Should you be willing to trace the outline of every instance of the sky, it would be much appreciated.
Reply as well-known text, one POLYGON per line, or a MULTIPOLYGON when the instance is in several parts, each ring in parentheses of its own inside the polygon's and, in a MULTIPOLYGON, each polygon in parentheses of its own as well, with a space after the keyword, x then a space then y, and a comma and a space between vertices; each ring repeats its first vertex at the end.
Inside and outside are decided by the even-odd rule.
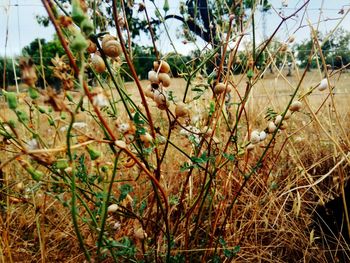
MULTIPOLYGON (((48 40, 52 39, 54 34, 54 30, 52 26, 47 27, 39 26, 35 19, 36 15, 46 15, 45 10, 40 0, 0 0, 0 56, 4 56, 11 57, 20 54, 22 48, 27 45, 36 38, 44 38, 48 40)), ((343 15, 337 13, 343 8, 346 14, 350 7, 350 0, 310 0, 308 7, 306 12, 301 13, 286 22, 276 36, 280 40, 284 41, 292 34, 296 36, 296 41, 299 42, 310 37, 310 28, 309 30, 307 19, 316 27, 319 20, 319 30, 323 32, 328 32, 333 29, 343 15)), ((281 20, 278 13, 286 15, 293 13, 297 7, 301 6, 305 0, 270 0, 273 7, 265 16, 265 29, 266 35, 270 35, 278 25, 281 20), (289 6, 282 6, 282 2, 287 3, 289 6)), ((167 26, 176 49, 180 53, 186 54, 195 48, 195 44, 188 44, 184 45, 178 37, 177 30, 181 26, 181 22, 173 19, 167 21, 167 26)), ((158 48, 163 52, 169 52, 174 50, 170 44, 170 40, 166 37, 164 27, 162 27, 160 32, 164 34, 157 43, 158 48)), ((264 20, 262 16, 257 14, 256 19, 257 23, 257 38, 261 40, 264 38, 264 20)), ((174 0, 169 0, 170 8, 169 13, 173 13, 177 12, 180 1, 174 0)), ((341 23, 344 28, 350 29, 350 14, 348 14, 341 23)), ((145 45, 151 45, 150 39, 144 35, 139 39, 135 40, 145 45)), ((159 7, 163 7, 163 0, 154 0, 159 7)), ((198 40, 197 45, 202 48, 205 42, 198 40)), ((153 5, 148 5, 151 14, 154 9, 153 5)))

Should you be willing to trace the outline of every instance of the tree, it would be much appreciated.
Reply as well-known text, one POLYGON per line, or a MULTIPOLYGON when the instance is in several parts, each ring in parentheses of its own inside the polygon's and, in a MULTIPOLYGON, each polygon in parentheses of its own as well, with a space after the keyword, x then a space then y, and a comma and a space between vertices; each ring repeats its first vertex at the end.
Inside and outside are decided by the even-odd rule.
POLYGON ((16 76, 15 74, 12 60, 8 58, 0 57, 0 86, 1 88, 6 90, 8 87, 8 86, 16 84, 15 83, 15 76, 19 77, 20 75, 19 68, 17 67, 15 67, 16 72, 16 76))
MULTIPOLYGON (((324 57, 327 64, 334 68, 339 68, 350 63, 350 32, 340 28, 327 39, 326 40, 321 47, 322 53, 324 57)), ((310 54, 314 54, 311 61, 310 68, 317 68, 318 64, 322 66, 322 61, 316 45, 315 46, 314 40, 310 39, 311 40, 304 40, 300 45, 296 45, 295 49, 297 53, 297 57, 302 67, 306 66, 310 54)), ((319 32, 318 37, 319 43, 322 43, 325 37, 319 32)))
POLYGON ((44 87, 44 77, 46 81, 50 84, 57 84, 52 71, 50 67, 53 65, 51 61, 56 55, 61 56, 65 54, 65 52, 56 36, 52 41, 48 41, 48 42, 44 39, 40 39, 38 38, 34 40, 27 46, 22 49, 22 55, 31 57, 34 63, 37 67, 37 70, 39 78, 38 82, 40 86, 44 87), (42 66, 45 72, 45 76, 41 75, 42 70, 42 66))
MULTIPOLYGON (((174 19, 183 23, 183 37, 190 41, 195 40, 195 37, 199 37, 213 46, 217 46, 221 43, 222 35, 227 31, 230 14, 234 15, 235 30, 238 32, 246 21, 246 12, 256 6, 260 6, 262 12, 267 12, 271 7, 268 0, 246 0, 242 1, 228 0, 187 0, 186 2, 180 1, 179 7, 179 11, 173 10, 169 11, 168 0, 163 1, 163 8, 159 8, 152 0, 147 1, 147 5, 152 4, 155 11, 153 17, 140 15, 142 13, 147 12, 145 1, 141 1, 138 4, 133 1, 127 0, 123 0, 121 5, 116 0, 121 15, 124 11, 128 24, 128 29, 132 38, 136 37, 142 32, 148 32, 151 25, 153 31, 157 31, 157 29, 164 21, 174 19)), ((93 18, 95 27, 97 32, 107 31, 109 27, 115 27, 114 22, 111 5, 112 1, 82 1, 93 10, 93 18)), ((66 0, 58 0, 54 2, 60 2, 62 10, 68 15, 67 11, 62 7, 70 1, 66 0)), ((38 21, 44 25, 46 20, 38 17, 38 21)), ((153 37, 158 38, 157 33, 153 37)))

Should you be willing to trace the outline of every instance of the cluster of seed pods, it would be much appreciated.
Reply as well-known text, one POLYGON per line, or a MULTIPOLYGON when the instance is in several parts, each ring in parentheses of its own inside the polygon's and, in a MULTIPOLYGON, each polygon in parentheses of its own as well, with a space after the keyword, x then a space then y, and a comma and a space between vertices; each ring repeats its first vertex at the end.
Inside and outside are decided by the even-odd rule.
POLYGON ((164 110, 169 107, 169 101, 167 97, 167 93, 165 89, 169 87, 171 83, 171 79, 169 75, 170 67, 168 63, 163 60, 158 61, 154 61, 153 65, 153 69, 148 72, 148 80, 151 82, 145 90, 145 95, 153 100, 156 104, 159 109, 164 110))
POLYGON ((274 119, 269 121, 267 126, 264 130, 260 131, 256 130, 253 130, 250 135, 250 143, 248 144, 246 149, 249 151, 254 149, 256 145, 263 141, 267 138, 268 134, 273 134, 277 129, 278 128, 281 130, 285 130, 287 127, 287 122, 286 122, 291 116, 294 112, 296 112, 300 111, 302 107, 302 103, 299 101, 293 101, 290 106, 289 109, 283 119, 282 115, 278 115, 274 117, 274 119))
MULTIPOLYGON (((104 54, 109 57, 115 59, 117 59, 120 55, 122 53, 122 49, 120 44, 115 37, 109 34, 108 34, 103 37, 101 44, 102 49, 104 54)), ((97 47, 96 44, 91 41, 89 41, 89 45, 87 49, 88 53, 92 54, 91 63, 94 70, 98 73, 102 73, 106 70, 106 66, 104 61, 99 51, 97 51, 97 47)))

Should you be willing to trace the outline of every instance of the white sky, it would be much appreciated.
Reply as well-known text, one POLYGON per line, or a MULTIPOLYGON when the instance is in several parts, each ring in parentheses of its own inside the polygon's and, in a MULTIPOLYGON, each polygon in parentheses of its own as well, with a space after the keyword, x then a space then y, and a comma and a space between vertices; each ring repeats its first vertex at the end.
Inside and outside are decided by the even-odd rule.
MULTIPOLYGON (((37 24, 35 17, 37 15, 45 15, 45 10, 40 0, 0 0, 0 56, 4 56, 5 54, 9 57, 20 54, 22 48, 36 38, 52 39, 54 32, 52 25, 46 28, 37 24), (7 38, 7 46, 5 44, 7 38)), ((350 0, 311 0, 306 13, 300 13, 299 16, 288 21, 279 32, 277 36, 280 40, 286 40, 288 36, 298 29, 295 34, 297 42, 310 37, 310 30, 307 26, 307 18, 316 24, 319 19, 324 22, 319 23, 319 28, 323 33, 333 29, 343 15, 338 14, 339 10, 344 6, 345 14, 350 7, 350 0)), ((295 8, 301 6, 305 0, 288 0, 288 8, 281 8, 283 0, 270 0, 274 9, 269 12, 266 16, 266 31, 267 35, 271 34, 281 20, 275 12, 284 12, 286 15, 294 12, 295 8)), ((181 53, 187 54, 194 47, 193 43, 184 45, 178 38, 176 31, 182 24, 178 21, 171 19, 167 23, 172 38, 177 50, 181 53)), ((163 27, 160 32, 165 34, 157 43, 158 48, 164 52, 173 51, 169 40, 166 36, 163 27)), ((259 40, 263 38, 263 21, 261 16, 257 15, 257 36, 259 40)), ((169 0, 170 5, 170 9, 169 13, 176 13, 178 9, 178 5, 180 1, 169 0)), ((350 30, 350 15, 347 15, 341 24, 343 28, 350 30)), ((137 41, 145 45, 152 45, 147 36, 143 36, 137 41)), ((161 9, 163 5, 163 0, 155 0, 155 2, 161 9)), ((199 40, 198 45, 202 46, 204 42, 199 40)), ((152 11, 152 5, 149 5, 150 11, 152 11)))

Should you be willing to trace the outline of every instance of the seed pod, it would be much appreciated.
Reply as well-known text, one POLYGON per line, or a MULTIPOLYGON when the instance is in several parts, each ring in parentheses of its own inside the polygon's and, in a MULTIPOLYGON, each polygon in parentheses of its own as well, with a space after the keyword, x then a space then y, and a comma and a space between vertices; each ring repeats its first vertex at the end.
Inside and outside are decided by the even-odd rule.
POLYGON ((252 144, 247 145, 246 150, 248 151, 252 151, 255 147, 255 145, 251 143, 252 144))
POLYGON ((39 94, 36 88, 32 87, 29 87, 28 92, 29 95, 31 99, 35 100, 35 99, 39 98, 39 94))
POLYGON ((88 49, 87 47, 87 52, 91 54, 96 52, 97 51, 97 47, 95 43, 90 40, 88 40, 89 44, 88 49))
POLYGON ((71 43, 70 47, 74 50, 78 52, 83 51, 88 47, 88 44, 86 40, 82 34, 80 33, 78 33, 75 37, 71 43))
POLYGON ((302 108, 302 103, 299 101, 295 101, 290 105, 289 110, 293 112, 298 111, 302 108))
POLYGON ((116 212, 119 208, 120 207, 116 204, 112 204, 108 206, 107 211, 108 213, 112 213, 116 212))
POLYGON ((157 73, 153 70, 152 70, 148 72, 148 78, 151 83, 159 83, 159 78, 157 73))
POLYGON ((154 101, 156 102, 157 106, 162 105, 167 105, 167 101, 166 94, 162 93, 157 90, 157 91, 154 92, 154 101))
POLYGON ((101 73, 105 71, 106 67, 105 63, 101 56, 97 55, 99 54, 94 54, 91 60, 92 65, 94 69, 97 73, 101 73))
POLYGON ((144 92, 146 96, 147 97, 152 99, 153 101, 154 99, 154 93, 152 88, 150 84, 144 91, 144 92))
POLYGON ((56 168, 59 169, 63 169, 63 170, 67 168, 69 165, 67 159, 58 159, 56 162, 56 168))
POLYGON ((285 115, 284 118, 284 120, 288 120, 291 116, 292 112, 291 110, 288 110, 285 115))
POLYGON ((9 92, 3 91, 3 93, 7 101, 8 105, 9 108, 13 110, 17 108, 17 100, 16 93, 12 92, 9 92))
POLYGON ((43 107, 39 106, 38 107, 38 111, 43 114, 47 112, 46 111, 43 107))
POLYGON ((328 81, 325 77, 324 79, 322 79, 318 87, 319 92, 320 91, 323 91, 327 89, 328 87, 328 81))
POLYGON ((165 0, 164 2, 163 9, 165 13, 169 11, 169 9, 170 9, 168 0, 165 0))
POLYGON ((54 122, 52 118, 49 118, 48 121, 50 126, 54 126, 55 123, 54 122))
POLYGON ((254 73, 252 69, 249 69, 247 72, 247 78, 250 79, 254 76, 254 73))
POLYGON ((260 141, 262 141, 266 139, 267 135, 265 131, 261 131, 259 134, 260 141))
POLYGON ((101 171, 105 173, 107 173, 109 168, 108 167, 107 165, 103 165, 101 168, 101 171))
POLYGON ((218 83, 214 88, 214 93, 218 95, 219 94, 223 93, 224 92, 226 88, 226 84, 222 83, 218 83))
POLYGON ((293 43, 295 40, 295 36, 293 35, 291 35, 288 39, 287 41, 290 43, 293 43))
POLYGON ((135 230, 134 229, 134 234, 135 238, 142 240, 143 240, 148 237, 147 236, 147 235, 145 231, 140 227, 138 228, 135 230))
POLYGON ((113 36, 108 34, 109 35, 105 35, 102 41, 102 48, 105 54, 110 57, 117 57, 122 53, 122 49, 121 46, 117 40, 113 36))
POLYGON ((93 32, 94 28, 93 24, 89 18, 85 17, 83 21, 82 21, 80 25, 81 29, 84 33, 87 37, 88 36, 93 32))
POLYGON ((36 169, 32 166, 26 161, 22 159, 18 159, 18 161, 23 168, 31 175, 34 180, 38 181, 42 178, 44 174, 40 171, 36 169))
POLYGON ((15 185, 17 186, 15 186, 18 191, 21 192, 24 190, 24 186, 23 182, 20 182, 15 185))
POLYGON ((99 158, 101 156, 101 152, 96 150, 92 147, 90 146, 88 146, 86 147, 91 159, 91 160, 95 160, 99 158))
POLYGON ((27 167, 26 171, 31 175, 32 179, 36 181, 40 181, 44 174, 40 171, 31 166, 27 167))
POLYGON ((287 44, 282 44, 280 48, 280 51, 283 52, 287 51, 288 47, 287 44))
POLYGON ((66 92, 66 98, 71 102, 75 102, 73 100, 73 96, 68 92, 66 92))
POLYGON ((176 106, 175 110, 175 114, 177 118, 182 117, 184 117, 188 115, 189 113, 189 111, 185 104, 183 102, 179 102, 176 106))
POLYGON ((28 116, 26 112, 21 110, 16 110, 16 112, 15 112, 17 116, 19 121, 23 123, 25 123, 29 120, 28 116))
POLYGON ((159 72, 164 73, 168 73, 170 72, 170 68, 169 64, 165 61, 163 60, 159 60, 161 61, 154 61, 153 66, 155 71, 158 71, 159 69, 159 72), (160 65, 160 70, 159 68, 160 65))
POLYGON ((252 144, 256 144, 260 142, 260 133, 257 131, 253 131, 251 134, 251 138, 250 140, 252 144))
POLYGON ((115 145, 121 149, 125 149, 126 147, 126 143, 124 141, 120 140, 116 140, 114 143, 115 145))
POLYGON ((171 82, 171 80, 170 76, 166 73, 159 73, 158 78, 161 83, 162 83, 163 87, 169 87, 171 82))
POLYGON ((72 17, 73 21, 79 25, 84 20, 85 16, 84 12, 80 4, 80 1, 78 0, 72 0, 72 17))
POLYGON ((277 115, 274 122, 274 123, 277 127, 282 120, 282 116, 281 115, 277 115))
POLYGON ((277 128, 274 122, 272 121, 270 121, 267 127, 267 128, 269 132, 269 133, 273 133, 277 128))

